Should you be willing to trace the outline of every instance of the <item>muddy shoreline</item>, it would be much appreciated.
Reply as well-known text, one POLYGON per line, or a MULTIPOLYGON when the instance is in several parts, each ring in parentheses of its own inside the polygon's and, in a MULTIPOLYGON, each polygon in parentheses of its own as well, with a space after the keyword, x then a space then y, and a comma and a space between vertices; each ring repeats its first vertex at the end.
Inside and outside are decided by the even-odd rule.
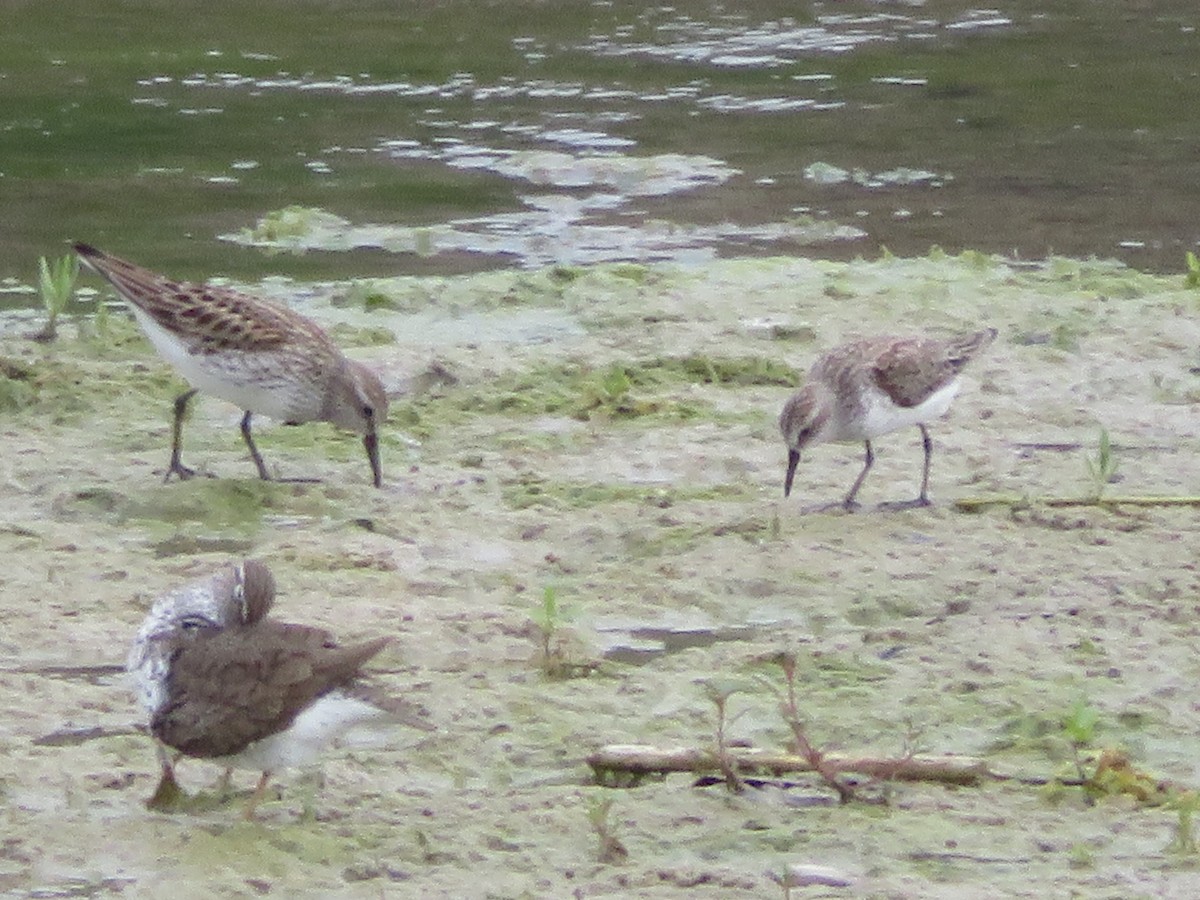
MULTIPOLYGON (((125 317, 69 324, 55 345, 32 344, 13 326, 1 337, 0 421, 5 447, 0 487, 5 665, 0 669, 5 833, 0 888, 18 897, 43 892, 139 896, 171 887, 183 896, 319 893, 325 896, 780 896, 772 875, 793 863, 829 864, 854 880, 853 893, 888 897, 1190 895, 1196 857, 1167 851, 1178 816, 1119 795, 1098 801, 1008 783, 968 789, 897 783, 887 807, 835 805, 818 783, 733 796, 678 775, 625 791, 593 787, 584 757, 602 743, 710 746, 715 714, 698 680, 720 675, 745 685, 731 700, 731 738, 772 749, 789 740, 777 707, 778 674, 761 657, 784 648, 801 657, 804 712, 815 741, 840 752, 974 754, 1007 771, 1052 775, 1071 769, 1061 720, 1081 700, 1099 712, 1096 747, 1122 746, 1139 767, 1181 784, 1196 783, 1197 514, 1193 508, 1044 509, 1036 498, 1092 491, 1085 464, 1103 427, 1114 441, 1120 494, 1192 494, 1200 481, 1197 293, 1177 278, 1145 275, 1115 263, 1058 259, 1035 267, 977 254, 846 263, 787 258, 721 261, 694 268, 622 265, 326 285, 264 285, 328 324, 351 355, 377 366, 396 398, 382 442, 385 488, 373 491, 358 439, 323 425, 261 428, 257 440, 269 466, 319 485, 255 481, 229 405, 204 398, 187 425, 186 460, 221 477, 162 485, 175 380, 125 317), (392 745, 332 753, 319 786, 288 772, 256 825, 238 822, 236 804, 188 815, 151 814, 141 806, 158 776, 132 700, 115 668, 155 594, 243 554, 266 559, 279 579, 278 616, 328 626, 348 638, 394 635, 376 670, 433 712, 438 734, 398 733, 392 745), (821 446, 802 461, 792 502, 781 499, 784 452, 774 421, 793 384, 820 350, 854 335, 973 329, 983 323, 1001 330, 934 434, 933 509, 882 513, 869 507, 916 494, 921 452, 916 431, 882 438, 859 515, 799 515, 804 502, 839 497, 862 465, 858 447, 821 446), (562 607, 554 645, 590 675, 551 680, 538 665, 536 615, 548 586, 562 607), (622 865, 601 863, 587 811, 599 795, 614 797, 608 824, 629 853, 622 865), (1029 497, 1027 509, 957 513, 953 499, 999 493, 1029 497)), ((180 770, 188 790, 210 790, 220 771, 193 761, 180 770)))

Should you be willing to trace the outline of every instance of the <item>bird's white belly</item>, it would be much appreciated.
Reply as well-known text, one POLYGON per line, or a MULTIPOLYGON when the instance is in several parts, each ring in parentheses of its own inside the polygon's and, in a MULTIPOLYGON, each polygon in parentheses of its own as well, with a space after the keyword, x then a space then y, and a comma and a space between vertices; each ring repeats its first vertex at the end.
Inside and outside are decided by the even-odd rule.
POLYGON ((287 730, 255 742, 236 755, 225 757, 219 761, 232 766, 263 772, 272 772, 285 768, 310 766, 316 763, 324 751, 344 737, 349 731, 386 715, 378 707, 336 691, 323 696, 299 714, 287 730))
POLYGON ((308 409, 313 403, 303 404, 304 399, 320 401, 319 395, 303 391, 287 370, 284 360, 276 355, 258 357, 244 351, 208 354, 192 353, 185 342, 159 324, 150 316, 131 304, 135 317, 157 352, 175 368, 191 386, 206 394, 225 400, 245 410, 284 421, 307 421, 317 417, 320 409, 308 409))
POLYGON ((947 412, 960 386, 959 380, 955 379, 931 395, 922 403, 912 407, 904 407, 896 404, 883 392, 872 386, 863 396, 861 415, 849 418, 842 425, 835 440, 844 441, 865 441, 896 430, 929 422, 942 416, 947 412))

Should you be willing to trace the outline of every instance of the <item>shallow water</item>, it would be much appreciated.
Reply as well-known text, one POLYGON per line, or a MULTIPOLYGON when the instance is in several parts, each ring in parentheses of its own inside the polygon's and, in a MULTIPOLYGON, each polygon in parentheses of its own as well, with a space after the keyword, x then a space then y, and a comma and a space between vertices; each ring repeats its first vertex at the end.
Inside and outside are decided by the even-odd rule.
POLYGON ((7 4, 0 36, 0 196, 5 210, 0 275, 30 282, 37 256, 59 253, 66 239, 84 239, 184 276, 280 272, 300 277, 438 272, 621 259, 701 261, 716 255, 778 252, 841 257, 973 248, 1035 258, 1048 254, 1116 256, 1142 269, 1178 271, 1200 236, 1195 209, 1199 189, 1200 99, 1200 12, 1193 3, 1009 2, 982 8, 963 2, 742 3, 733 8, 694 2, 649 8, 633 3, 505 4, 503 17, 463 1, 426 5, 293 3, 192 3, 92 8, 53 1, 7 4), (267 214, 291 205, 329 210, 352 234, 308 247, 357 251, 268 258, 215 240, 253 227, 267 214))

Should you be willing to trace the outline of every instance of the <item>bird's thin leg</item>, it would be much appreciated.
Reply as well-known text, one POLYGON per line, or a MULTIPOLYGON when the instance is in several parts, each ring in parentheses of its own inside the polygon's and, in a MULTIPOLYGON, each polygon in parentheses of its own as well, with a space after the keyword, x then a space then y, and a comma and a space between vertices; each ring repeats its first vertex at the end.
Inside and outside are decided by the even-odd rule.
POLYGON ((930 501, 928 497, 928 489, 931 465, 932 445, 932 441, 929 433, 925 425, 919 423, 918 426, 922 435, 924 454, 923 476, 920 494, 917 501, 919 505, 924 506, 930 505, 930 501))
POLYGON ((927 507, 932 505, 928 497, 928 488, 931 464, 932 441, 927 429, 924 424, 918 424, 922 434, 924 457, 922 482, 919 496, 911 500, 889 502, 880 505, 880 509, 893 510, 900 510, 927 507))
POLYGON ((259 475, 262 480, 271 480, 270 476, 259 452, 253 440, 251 432, 251 421, 252 413, 246 410, 241 422, 241 432, 250 452, 252 458, 257 468, 259 475))
POLYGON ((232 792, 232 768, 226 767, 214 787, 217 794, 223 800, 228 798, 232 792))
POLYGON ((244 820, 249 821, 254 820, 256 807, 265 795, 267 785, 271 775, 270 771, 264 771, 261 776, 254 792, 250 798, 243 814, 244 820))
POLYGON ((269 481, 274 480, 287 483, 319 483, 321 479, 300 477, 272 479, 258 450, 252 438, 250 421, 252 413, 246 410, 241 423, 241 432, 256 466, 261 479, 269 481))
POLYGON ((868 473, 874 462, 874 455, 870 440, 864 441, 865 447, 865 454, 864 467, 849 491, 842 503, 843 507, 848 511, 853 511, 857 509, 859 505, 855 498, 868 473))
POLYGON ((182 426, 188 403, 193 396, 197 393, 197 389, 191 389, 178 396, 174 404, 174 414, 172 448, 171 460, 164 478, 164 483, 168 481, 172 474, 176 474, 182 480, 186 480, 196 475, 195 470, 185 466, 181 462, 181 446, 182 426))

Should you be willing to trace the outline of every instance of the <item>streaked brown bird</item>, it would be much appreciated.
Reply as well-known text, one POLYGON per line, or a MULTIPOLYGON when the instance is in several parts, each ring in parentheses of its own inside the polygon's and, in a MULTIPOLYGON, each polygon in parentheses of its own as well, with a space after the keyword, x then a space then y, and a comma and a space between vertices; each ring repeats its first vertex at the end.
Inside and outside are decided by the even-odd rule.
POLYGON ((312 765, 324 751, 352 731, 402 724, 428 731, 436 730, 419 707, 403 699, 385 695, 360 678, 362 667, 390 642, 386 637, 341 647, 325 629, 264 619, 249 624, 221 628, 202 616, 186 615, 152 637, 166 646, 170 666, 164 684, 164 701, 151 717, 150 730, 158 740, 188 756, 212 760, 228 767, 249 768, 262 774, 244 815, 251 819, 273 773, 284 768, 312 765))
POLYGON ((171 458, 165 477, 191 478, 196 472, 180 462, 182 425, 188 402, 200 390, 243 408, 241 431, 261 479, 271 478, 251 434, 251 416, 257 412, 291 425, 322 420, 362 435, 376 488, 382 486, 377 427, 387 418, 388 400, 379 378, 363 364, 346 358, 318 324, 283 305, 230 289, 175 281, 83 243, 73 245, 83 262, 109 282, 129 305, 138 322, 157 351, 192 385, 175 400, 171 458))
POLYGON ((872 439, 900 428, 916 425, 922 434, 924 463, 920 494, 913 500, 889 505, 894 507, 929 506, 928 491, 932 443, 926 424, 946 413, 959 389, 962 368, 993 342, 998 332, 991 328, 945 339, 926 337, 882 337, 854 341, 838 347, 821 356, 812 367, 804 386, 785 403, 778 423, 788 452, 784 489, 785 496, 790 495, 797 466, 804 448, 827 442, 862 441, 865 446, 865 465, 840 505, 850 512, 857 508, 856 496, 874 461, 872 439))
MULTIPOLYGON (((141 625, 128 654, 127 665, 139 703, 147 716, 152 716, 165 702, 171 650, 167 642, 156 637, 189 616, 195 616, 217 628, 250 625, 264 618, 272 607, 276 594, 275 578, 265 563, 254 559, 223 566, 215 572, 168 591, 156 598, 141 625)), ((161 742, 155 742, 162 773, 159 784, 146 804, 152 808, 169 808, 182 794, 175 776, 175 763, 161 742)))

